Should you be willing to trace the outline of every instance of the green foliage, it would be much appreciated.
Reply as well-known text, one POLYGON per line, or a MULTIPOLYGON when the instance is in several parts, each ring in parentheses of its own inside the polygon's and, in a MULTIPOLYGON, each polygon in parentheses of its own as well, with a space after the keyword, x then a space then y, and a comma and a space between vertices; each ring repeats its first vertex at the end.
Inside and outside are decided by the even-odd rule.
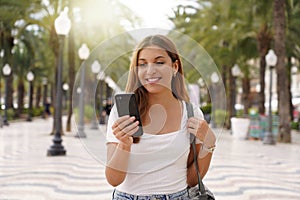
POLYGON ((214 121, 217 126, 218 127, 222 127, 224 124, 225 118, 227 117, 227 113, 226 110, 225 110, 218 109, 214 111, 214 116, 213 116, 214 118, 213 119, 214 121))
MULTIPOLYGON (((44 112, 44 108, 42 107, 37 107, 39 108, 34 107, 33 109, 32 107, 31 116, 34 117, 42 116, 43 112, 44 112)), ((23 115, 24 113, 23 118, 25 114, 27 116, 29 112, 29 109, 28 108, 24 108, 23 113, 22 111, 23 115)), ((14 113, 16 113, 16 110, 14 110, 14 113)))
POLYGON ((42 107, 38 107, 40 108, 33 108, 32 113, 32 115, 33 117, 40 116, 43 114, 44 108, 42 107))
POLYGON ((244 110, 242 109, 240 109, 236 111, 236 117, 242 118, 244 115, 244 110))
POLYGON ((14 118, 15 114, 15 110, 12 108, 8 109, 7 110, 7 120, 13 120, 15 117, 14 118))
POLYGON ((203 114, 210 114, 212 110, 212 105, 210 104, 206 104, 208 105, 202 106, 199 108, 202 110, 203 114))
MULTIPOLYGON (((94 109, 93 107, 89 105, 85 105, 84 108, 84 120, 87 121, 91 121, 93 119, 94 113, 94 109)), ((77 107, 73 109, 73 113, 76 121, 79 121, 79 110, 77 107)))
POLYGON ((94 108, 93 107, 89 105, 85 105, 85 109, 84 113, 85 119, 89 121, 93 119, 94 112, 94 108))
POLYGON ((297 122, 292 121, 291 124, 291 129, 296 130, 300 129, 299 128, 300 122, 299 121, 297 122))

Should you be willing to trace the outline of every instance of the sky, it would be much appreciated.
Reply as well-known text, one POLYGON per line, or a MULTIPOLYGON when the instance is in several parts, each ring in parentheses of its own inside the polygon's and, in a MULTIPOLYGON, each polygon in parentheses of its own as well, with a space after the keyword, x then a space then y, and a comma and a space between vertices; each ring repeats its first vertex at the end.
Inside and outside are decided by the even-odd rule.
POLYGON ((143 21, 141 29, 142 28, 154 28, 171 29, 173 25, 171 21, 169 19, 168 21, 168 16, 173 16, 173 13, 172 8, 174 8, 178 5, 183 3, 187 1, 188 0, 120 0, 123 4, 127 6, 135 12, 137 16, 141 17, 142 21, 143 21))

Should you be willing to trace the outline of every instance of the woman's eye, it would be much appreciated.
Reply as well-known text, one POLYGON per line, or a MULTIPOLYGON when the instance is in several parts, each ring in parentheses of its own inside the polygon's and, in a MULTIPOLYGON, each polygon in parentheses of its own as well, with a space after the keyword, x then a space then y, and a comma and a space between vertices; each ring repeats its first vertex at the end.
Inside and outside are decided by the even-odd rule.
POLYGON ((144 63, 140 63, 139 62, 138 67, 143 67, 147 65, 144 63))

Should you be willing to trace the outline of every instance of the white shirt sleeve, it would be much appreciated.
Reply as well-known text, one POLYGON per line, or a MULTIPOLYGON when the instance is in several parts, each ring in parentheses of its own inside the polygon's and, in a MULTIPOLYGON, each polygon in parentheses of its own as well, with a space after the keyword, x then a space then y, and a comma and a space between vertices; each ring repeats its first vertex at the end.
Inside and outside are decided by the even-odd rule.
POLYGON ((196 118, 204 119, 204 117, 203 113, 200 109, 199 107, 194 104, 191 105, 193 105, 194 115, 196 118))
POLYGON ((119 140, 115 137, 113 133, 112 126, 116 119, 117 120, 119 118, 118 115, 117 110, 115 105, 114 105, 111 110, 108 120, 107 129, 106 137, 106 141, 107 143, 112 142, 119 143, 119 140))

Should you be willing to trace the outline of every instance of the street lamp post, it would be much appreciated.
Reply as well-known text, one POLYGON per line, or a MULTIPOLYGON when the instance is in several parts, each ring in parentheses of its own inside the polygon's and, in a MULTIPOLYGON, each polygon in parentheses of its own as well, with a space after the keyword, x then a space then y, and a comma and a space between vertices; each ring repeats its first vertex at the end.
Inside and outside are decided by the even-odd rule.
POLYGON ((48 90, 47 85, 48 81, 46 77, 44 77, 42 78, 43 90, 43 103, 44 109, 42 118, 46 119, 44 118, 46 118, 46 114, 48 114, 46 112, 47 102, 48 104, 47 99, 47 88, 48 90))
POLYGON ((277 57, 273 50, 271 48, 265 58, 266 59, 266 63, 270 70, 269 73, 270 73, 269 88, 269 108, 268 113, 269 111, 268 122, 268 129, 264 136, 263 140, 263 144, 268 144, 273 145, 276 143, 273 136, 272 129, 272 91, 272 78, 273 80, 272 76, 273 72, 272 72, 277 62, 277 57))
POLYGON ((83 45, 79 48, 78 53, 80 60, 82 60, 81 75, 80 81, 80 85, 81 91, 79 97, 79 119, 78 132, 76 136, 77 137, 81 138, 85 138, 86 136, 85 132, 84 131, 84 96, 85 78, 85 61, 89 56, 90 51, 86 44, 81 44, 83 45))
POLYGON ((69 88, 69 87, 68 83, 64 83, 63 85, 64 95, 64 108, 66 111, 67 107, 67 98, 68 100, 67 95, 69 88))
POLYGON ((29 103, 28 112, 28 116, 26 121, 32 121, 32 103, 33 105, 32 101, 33 87, 32 81, 34 80, 34 76, 33 71, 32 73, 31 71, 27 73, 27 76, 26 76, 29 83, 29 91, 28 95, 29 103))
POLYGON ((237 77, 241 74, 241 71, 238 65, 239 64, 236 64, 232 67, 231 72, 234 80, 233 83, 232 99, 233 111, 232 113, 235 118, 236 115, 236 111, 235 107, 236 101, 236 81, 237 77))
MULTIPOLYGON (((97 81, 97 75, 100 71, 101 70, 101 66, 99 62, 96 59, 91 66, 91 69, 92 71, 95 75, 95 81, 97 81)), ((96 117, 96 111, 94 108, 94 113, 92 118, 93 118, 92 120, 91 129, 98 129, 98 125, 96 117)))
POLYGON ((5 77, 5 106, 4 113, 3 124, 8 126, 9 124, 7 116, 8 99, 8 78, 11 73, 11 71, 12 71, 10 66, 8 65, 10 64, 5 64, 5 66, 3 68, 3 74, 5 77))
MULTIPOLYGON (((214 91, 214 88, 219 81, 220 78, 219 77, 217 73, 215 72, 214 71, 211 75, 211 82, 213 83, 212 86, 213 87, 212 90, 211 95, 212 103, 215 104, 216 102, 215 103, 216 95, 216 91, 214 91)), ((212 109, 212 111, 211 124, 212 128, 216 128, 215 119, 214 109, 212 109)), ((213 106, 215 106, 214 104, 213 106)))
POLYGON ((102 71, 100 71, 97 77, 98 80, 99 78, 99 84, 100 92, 99 90, 100 96, 100 100, 99 98, 100 104, 100 118, 99 116, 100 120, 99 123, 101 124, 105 124, 105 116, 101 113, 103 113, 103 97, 104 89, 103 89, 105 77, 105 73, 102 71))
MULTIPOLYGON (((0 125, 1 129, 3 127, 3 123, 2 110, 2 90, 1 92, 2 88, 2 84, 1 79, 2 75, 0 72, 0 125)), ((1 49, 0 53, 1 61, 1 66, 0 64, 1 68, 3 64, 4 50, 5 49, 1 49)))
POLYGON ((62 143, 61 135, 62 127, 62 114, 61 110, 62 106, 62 83, 63 61, 63 50, 64 40, 65 36, 69 33, 71 26, 71 22, 67 14, 67 9, 64 10, 64 11, 60 13, 59 17, 55 20, 55 28, 57 33, 59 37, 59 57, 57 79, 56 87, 57 91, 56 97, 55 114, 55 118, 56 122, 55 131, 53 142, 53 145, 48 149, 47 154, 49 156, 56 156, 65 155, 66 151, 61 143, 62 143))

